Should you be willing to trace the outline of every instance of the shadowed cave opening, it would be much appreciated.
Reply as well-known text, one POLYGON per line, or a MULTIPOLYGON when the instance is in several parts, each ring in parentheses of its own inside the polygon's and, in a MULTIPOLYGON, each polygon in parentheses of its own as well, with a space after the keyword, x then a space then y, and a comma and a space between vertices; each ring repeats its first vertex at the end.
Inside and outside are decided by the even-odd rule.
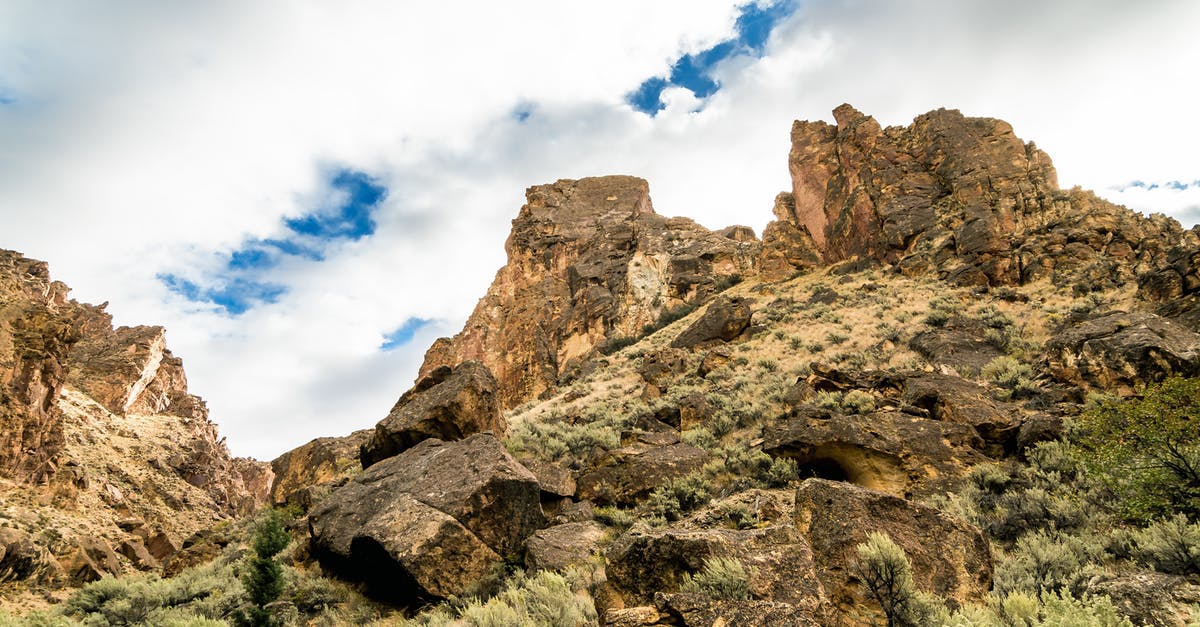
POLYGON ((851 482, 850 475, 847 470, 840 465, 836 460, 829 458, 818 458, 796 464, 798 471, 798 475, 801 480, 809 478, 818 478, 836 481, 851 482))
POLYGON ((851 483, 863 487, 902 496, 906 491, 908 479, 896 456, 854 445, 839 442, 824 444, 792 456, 797 465, 799 479, 817 478, 851 483))
POLYGON ((359 536, 352 539, 349 563, 353 567, 340 569, 343 577, 362 582, 367 596, 392 605, 404 607, 414 607, 437 599, 430 599, 421 594, 417 583, 395 560, 379 542, 369 537, 359 536))

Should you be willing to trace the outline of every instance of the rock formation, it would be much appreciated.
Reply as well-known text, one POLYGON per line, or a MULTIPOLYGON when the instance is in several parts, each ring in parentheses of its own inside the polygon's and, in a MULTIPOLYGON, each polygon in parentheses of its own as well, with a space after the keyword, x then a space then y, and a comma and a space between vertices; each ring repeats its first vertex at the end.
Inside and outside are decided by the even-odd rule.
POLYGON ((557 181, 529 188, 506 244, 508 260, 458 336, 437 340, 428 352, 419 376, 424 377, 436 368, 472 359, 481 361, 496 375, 501 406, 509 409, 552 388, 578 364, 608 340, 639 337, 665 313, 684 305, 702 303, 728 284, 754 272, 760 244, 745 227, 712 232, 685 218, 664 218, 653 211, 646 181, 625 175, 557 181))
POLYGON ((157 570, 183 539, 217 520, 251 513, 266 500, 272 476, 269 467, 252 460, 231 458, 201 399, 188 393, 182 361, 169 352, 162 327, 114 327, 104 308, 67 300, 68 287, 50 279, 47 265, 11 251, 0 251, 0 514, 4 528, 0 577, 43 586, 85 581, 133 570, 157 570))
MULTIPOLYGON (((1080 190, 1059 190, 1055 171, 1047 154, 1016 137, 1010 124, 990 118, 967 118, 957 111, 941 109, 917 117, 910 126, 882 128, 874 119, 845 104, 834 110, 835 124, 797 121, 792 127, 789 163, 793 189, 775 203, 780 224, 768 230, 779 235, 764 239, 763 255, 778 276, 782 259, 796 271, 812 267, 814 257, 827 264, 857 257, 893 265, 903 272, 916 273, 933 270, 950 283, 992 286, 1022 284, 1046 278, 1059 285, 1074 285, 1085 291, 1121 284, 1159 267, 1168 250, 1184 241, 1196 241, 1173 221, 1161 217, 1146 219, 1080 190)), ((1165 277, 1159 283, 1177 284, 1165 277)))

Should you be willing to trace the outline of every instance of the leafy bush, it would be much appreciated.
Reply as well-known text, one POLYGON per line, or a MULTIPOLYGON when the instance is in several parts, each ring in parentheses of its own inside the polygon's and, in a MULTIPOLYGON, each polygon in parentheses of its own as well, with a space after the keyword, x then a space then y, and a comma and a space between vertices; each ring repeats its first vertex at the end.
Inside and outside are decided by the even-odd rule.
POLYGON ((1015 398, 1024 398, 1032 395, 1037 392, 1037 387, 1033 380, 1032 367, 1006 355, 995 358, 981 369, 981 377, 1005 389, 1007 393, 1001 396, 1015 398))
POLYGON ((1099 570, 1096 564, 1103 560, 1103 550, 1097 541, 1061 533, 1040 531, 1021 537, 1017 542, 1013 552, 995 568, 994 589, 1002 595, 1016 591, 1039 594, 1045 591, 1057 593, 1064 591, 1075 593, 1082 592, 1085 582, 1099 570))
POLYGON ((471 601, 460 611, 460 617, 466 625, 482 627, 507 627, 518 625, 572 626, 597 623, 598 618, 595 607, 589 596, 583 593, 588 579, 578 570, 572 569, 563 574, 543 570, 531 576, 519 571, 507 580, 499 593, 485 602, 477 599, 471 601))
POLYGON ((1103 400, 1083 417, 1077 437, 1080 457, 1089 469, 1115 494, 1127 519, 1144 522, 1178 512, 1195 522, 1200 516, 1200 380, 1174 377, 1147 388, 1141 399, 1123 401, 1103 400))
POLYGON ((841 403, 843 408, 850 413, 859 414, 866 414, 874 411, 876 405, 874 396, 868 392, 858 389, 847 392, 843 397, 841 403))
POLYGON ((1153 523, 1146 528, 1132 532, 1132 540, 1135 547, 1134 553, 1140 561, 1161 572, 1180 575, 1184 575, 1200 573, 1200 524, 1194 523, 1189 524, 1186 516, 1178 515, 1153 523))
POLYGON ((762 473, 759 478, 767 487, 774 488, 781 488, 785 487, 798 478, 799 471, 797 463, 792 458, 774 458, 762 473))
POLYGON ((698 573, 685 575, 680 591, 707 595, 716 599, 729 600, 750 599, 749 579, 751 575, 736 558, 728 557, 705 558, 703 567, 698 573))
POLYGON ((654 490, 645 502, 648 513, 661 516, 668 521, 678 520, 682 515, 694 510, 708 502, 711 495, 711 490, 707 481, 698 472, 689 475, 671 480, 654 490))
POLYGON ((868 535, 867 542, 857 545, 858 558, 852 566, 854 573, 865 587, 869 596, 881 606, 889 627, 928 625, 929 615, 934 609, 926 598, 917 591, 913 582, 910 563, 903 549, 885 533, 873 532, 868 535))

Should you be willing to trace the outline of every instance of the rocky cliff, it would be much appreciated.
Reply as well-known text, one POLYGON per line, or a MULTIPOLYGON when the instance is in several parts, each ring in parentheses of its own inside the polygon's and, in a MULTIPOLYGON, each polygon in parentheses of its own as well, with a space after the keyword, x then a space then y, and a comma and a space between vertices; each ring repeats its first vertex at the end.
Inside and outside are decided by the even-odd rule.
POLYGON ((477 359, 491 369, 498 382, 500 400, 505 409, 537 397, 558 384, 606 343, 641 336, 645 327, 654 327, 665 313, 701 303, 730 283, 755 272, 759 241, 747 227, 733 227, 714 233, 685 218, 664 218, 653 211, 647 181, 625 175, 568 180, 530 188, 505 245, 508 258, 458 336, 440 339, 429 349, 419 375, 424 377, 437 367, 477 359))
POLYGON ((167 349, 165 331, 160 327, 115 327, 103 307, 67 300, 67 286, 50 280, 47 265, 11 251, 0 251, 0 436, 0 492, 3 498, 0 519, 12 537, 0 550, 0 561, 17 546, 30 548, 38 567, 27 569, 38 582, 52 585, 90 580, 106 573, 159 569, 188 537, 220 520, 248 514, 266 501, 272 471, 257 461, 231 458, 201 399, 189 393, 182 362, 167 349))

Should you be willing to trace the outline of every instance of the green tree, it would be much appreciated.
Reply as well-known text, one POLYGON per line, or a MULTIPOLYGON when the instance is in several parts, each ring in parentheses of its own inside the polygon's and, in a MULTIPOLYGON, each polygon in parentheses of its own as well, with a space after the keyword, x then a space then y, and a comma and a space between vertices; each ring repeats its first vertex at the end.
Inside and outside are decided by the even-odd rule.
POLYGON ((856 546, 858 559, 853 566, 854 573, 865 586, 870 597, 880 604, 887 620, 888 627, 904 627, 920 625, 921 604, 912 578, 910 562, 904 550, 885 533, 871 531, 866 542, 856 546))
POLYGON ((1083 462, 1099 481, 1114 492, 1122 512, 1127 518, 1144 522, 1162 516, 1181 512, 1192 522, 1200 518, 1200 380, 1174 377, 1147 388, 1141 398, 1123 401, 1104 401, 1083 416, 1080 432, 1075 438, 1083 462))
POLYGON ((285 548, 290 541, 290 535, 284 527, 281 513, 271 510, 258 525, 252 543, 254 554, 249 560, 242 581, 252 605, 248 612, 237 617, 238 623, 259 627, 278 624, 266 606, 277 599, 283 590, 282 568, 274 557, 285 548))

